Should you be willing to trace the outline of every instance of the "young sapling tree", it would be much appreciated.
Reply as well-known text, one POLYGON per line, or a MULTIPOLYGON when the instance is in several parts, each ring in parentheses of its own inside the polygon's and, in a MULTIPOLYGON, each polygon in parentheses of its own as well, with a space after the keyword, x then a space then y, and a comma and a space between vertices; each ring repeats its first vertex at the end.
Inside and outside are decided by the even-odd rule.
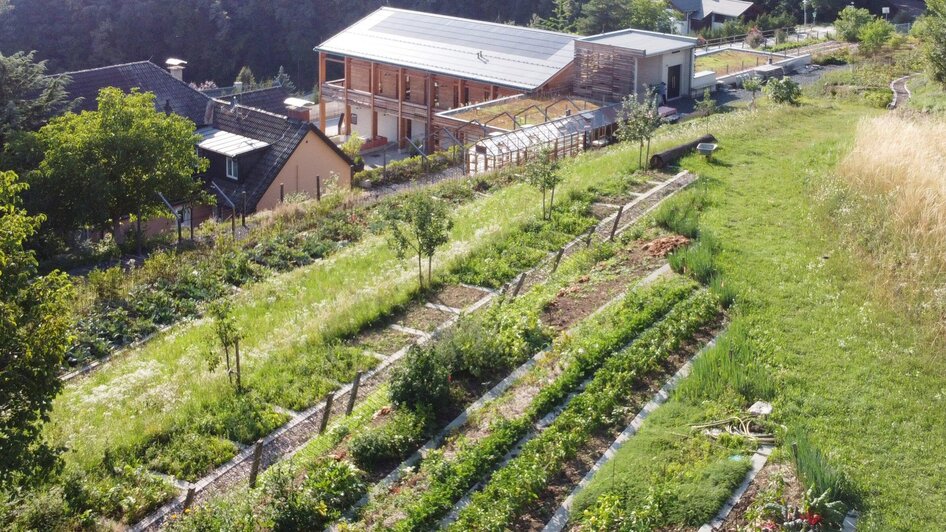
POLYGON ((524 178, 526 182, 542 192, 542 220, 551 219, 555 189, 562 180, 562 176, 558 172, 559 162, 552 148, 545 147, 525 166, 524 178))
POLYGON ((389 243, 399 258, 403 258, 409 254, 417 256, 419 286, 424 287, 423 258, 427 257, 428 267, 428 286, 432 280, 432 258, 438 248, 449 241, 449 232, 453 225, 447 204, 441 200, 420 192, 409 195, 401 205, 388 207, 382 214, 382 220, 389 233, 389 243))
MULTIPOLYGON (((222 347, 227 370, 227 374, 229 382, 235 385, 238 392, 242 392, 241 369, 239 342, 243 335, 237 327, 233 317, 231 303, 225 299, 221 299, 210 304, 209 312, 213 320, 214 339, 222 347), (231 365, 231 351, 232 351, 235 364, 231 365)), ((221 361, 220 353, 211 346, 207 358, 209 370, 214 371, 219 365, 221 361)))
POLYGON ((754 109, 755 105, 755 100, 756 94, 762 89, 762 80, 757 76, 749 76, 744 79, 742 83, 743 89, 751 93, 750 109, 754 109))

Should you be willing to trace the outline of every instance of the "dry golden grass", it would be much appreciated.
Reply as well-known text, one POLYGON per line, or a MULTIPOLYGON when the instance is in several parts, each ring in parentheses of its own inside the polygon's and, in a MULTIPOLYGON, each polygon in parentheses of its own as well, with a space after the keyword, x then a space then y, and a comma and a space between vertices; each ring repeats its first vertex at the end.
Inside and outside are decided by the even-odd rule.
POLYGON ((887 286, 895 296, 911 296, 904 301, 922 311, 933 311, 943 315, 942 293, 946 288, 946 121, 921 115, 890 114, 862 120, 858 126, 853 149, 839 164, 838 173, 853 193, 839 212, 857 225, 851 228, 863 250, 887 272, 887 286))

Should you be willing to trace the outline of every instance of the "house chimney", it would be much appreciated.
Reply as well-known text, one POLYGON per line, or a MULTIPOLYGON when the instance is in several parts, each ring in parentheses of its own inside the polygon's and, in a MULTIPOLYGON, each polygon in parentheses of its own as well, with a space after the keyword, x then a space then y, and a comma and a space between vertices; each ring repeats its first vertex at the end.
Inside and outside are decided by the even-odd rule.
POLYGON ((287 117, 291 119, 303 122, 307 122, 311 121, 311 117, 310 108, 311 102, 297 97, 290 97, 283 101, 287 111, 287 117))
POLYGON ((187 62, 183 60, 174 58, 168 58, 165 62, 168 70, 173 77, 179 81, 183 81, 183 71, 187 62))
POLYGON ((235 81, 233 87, 233 93, 242 93, 243 91, 243 82, 241 81, 235 81))

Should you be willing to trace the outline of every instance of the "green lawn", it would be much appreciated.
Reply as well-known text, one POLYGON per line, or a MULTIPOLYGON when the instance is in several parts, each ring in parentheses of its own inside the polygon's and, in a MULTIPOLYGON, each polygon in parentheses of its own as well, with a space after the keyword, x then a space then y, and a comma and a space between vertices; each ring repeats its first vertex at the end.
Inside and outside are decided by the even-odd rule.
POLYGON ((911 96, 908 106, 911 108, 926 112, 941 113, 946 112, 946 93, 943 86, 931 81, 926 74, 922 74, 913 78, 908 81, 908 87, 911 92, 911 96))
POLYGON ((802 426, 835 464, 848 473, 867 506, 859 530, 946 530, 946 383, 946 360, 938 346, 926 344, 923 324, 913 323, 895 308, 884 308, 880 302, 889 300, 872 294, 872 270, 842 245, 830 219, 823 218, 814 195, 815 186, 830 178, 830 168, 849 147, 858 117, 878 112, 846 103, 820 101, 795 110, 776 111, 764 110, 741 127, 719 132, 721 149, 714 164, 693 155, 683 163, 709 180, 711 204, 703 216, 703 223, 724 245, 720 261, 725 278, 742 293, 735 319, 746 323, 755 342, 764 346, 768 361, 776 365, 779 390, 776 401, 777 419, 790 426, 802 426))

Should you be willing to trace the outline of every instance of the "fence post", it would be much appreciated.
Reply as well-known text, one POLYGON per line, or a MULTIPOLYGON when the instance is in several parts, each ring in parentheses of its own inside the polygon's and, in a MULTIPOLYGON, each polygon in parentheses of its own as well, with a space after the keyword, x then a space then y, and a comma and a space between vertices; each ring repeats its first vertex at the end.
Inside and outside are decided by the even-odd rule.
POLYGON ((280 203, 284 203, 284 183, 280 183, 280 203))
POLYGON ((565 251, 565 247, 562 247, 558 252, 556 255, 551 272, 553 275, 557 270, 557 269, 565 251))
POLYGON ((346 416, 351 414, 353 410, 356 400, 360 385, 360 381, 362 377, 363 371, 357 372, 351 388, 349 399, 346 409, 346 416))
POLYGON ((590 247, 596 227, 597 226, 593 226, 593 227, 589 229, 588 234, 586 238, 586 247, 590 247))
POLYGON ((526 272, 523 272, 520 276, 518 281, 513 292, 512 297, 513 298, 517 297, 524 283, 526 276, 526 272))
POLYGON ((263 448, 263 440, 258 440, 255 445, 249 478, 249 485, 251 489, 255 488, 260 466, 263 448))
POLYGON ((621 205, 618 210, 616 217, 609 236, 609 241, 613 241, 623 212, 624 205, 621 205))
POLYGON ((321 179, 320 175, 316 175, 316 197, 317 201, 321 201, 321 182, 320 184, 321 179))
POLYGON ((241 193, 242 200, 241 217, 241 222, 243 227, 246 228, 246 191, 244 188, 241 193))
POLYGON ((319 429, 319 434, 323 434, 327 426, 330 413, 334 398, 334 392, 330 392, 327 394, 325 406, 319 429))
POLYGON ((193 503, 195 494, 195 487, 189 487, 187 491, 183 505, 183 510, 185 511, 189 509, 193 503))

